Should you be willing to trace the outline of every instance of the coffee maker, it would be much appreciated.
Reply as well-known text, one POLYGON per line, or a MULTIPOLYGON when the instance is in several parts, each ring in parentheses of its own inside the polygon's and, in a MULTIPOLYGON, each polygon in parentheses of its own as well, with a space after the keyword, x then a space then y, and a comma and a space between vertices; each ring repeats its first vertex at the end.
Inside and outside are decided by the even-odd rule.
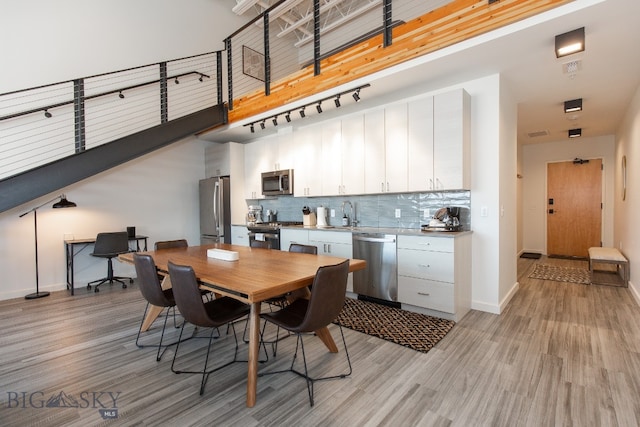
POLYGON ((446 207, 446 215, 444 218, 445 230, 450 231, 461 231, 461 225, 459 220, 460 212, 460 207, 446 207))
POLYGON ((262 205, 251 205, 248 207, 247 220, 247 225, 250 226, 263 223, 262 214, 262 205))

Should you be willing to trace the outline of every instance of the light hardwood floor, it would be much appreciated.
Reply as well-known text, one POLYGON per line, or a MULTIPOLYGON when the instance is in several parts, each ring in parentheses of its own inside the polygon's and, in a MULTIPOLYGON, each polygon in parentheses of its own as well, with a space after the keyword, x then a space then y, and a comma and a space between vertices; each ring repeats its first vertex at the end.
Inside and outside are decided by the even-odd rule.
MULTIPOLYGON (((543 259, 539 261, 519 259, 520 289, 501 316, 472 311, 427 355, 359 333, 344 329, 355 371, 350 378, 316 384, 316 405, 310 409, 304 380, 290 373, 259 378, 257 405, 253 408, 245 408, 246 364, 238 363, 210 376, 203 397, 198 395, 199 377, 171 373, 172 348, 156 363, 153 348, 138 349, 133 343, 145 304, 135 284, 127 289, 106 286, 97 294, 79 289, 75 298, 58 291, 47 298, 30 301, 19 299, 0 302, 0 426, 190 425, 233 426, 475 426, 638 426, 640 420, 640 311, 627 288, 580 285, 527 278, 535 261, 586 267, 586 262, 543 259), (43 407, 48 399, 61 393, 76 399, 79 408, 43 407), (115 421, 103 420, 99 410, 118 409, 115 421)), ((289 338, 280 343, 277 358, 259 367, 263 371, 287 366, 296 340, 289 338)), ((200 363, 205 340, 191 340, 185 348, 183 363, 200 363)), ((319 346, 310 343, 311 353, 336 369, 343 368, 344 354, 329 355, 319 346)), ((232 337, 219 338, 212 353, 216 361, 232 353, 232 337)), ((152 331, 157 331, 162 324, 157 320, 152 331)), ((243 324, 237 325, 239 337, 243 324)))

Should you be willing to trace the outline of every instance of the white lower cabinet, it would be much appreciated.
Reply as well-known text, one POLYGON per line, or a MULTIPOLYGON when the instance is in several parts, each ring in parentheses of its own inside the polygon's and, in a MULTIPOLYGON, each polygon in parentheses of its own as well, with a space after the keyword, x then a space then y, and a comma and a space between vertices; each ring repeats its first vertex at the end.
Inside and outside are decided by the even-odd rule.
POLYGON ((282 251, 288 251, 291 243, 294 243, 308 245, 309 243, 309 231, 305 229, 294 229, 284 228, 280 230, 280 247, 282 251))
MULTIPOLYGON (((325 255, 343 258, 352 258, 352 232, 312 230, 286 230, 289 231, 304 231, 308 233, 308 239, 306 244, 313 245, 318 248, 318 255, 325 255)), ((353 292, 353 274, 349 273, 347 285, 347 292, 353 292)), ((290 239, 303 236, 301 232, 300 234, 291 233, 286 239, 290 239)), ((301 240, 296 243, 304 243, 301 240)), ((281 234, 281 241, 284 241, 281 234)))
POLYGON ((231 244, 245 246, 249 246, 249 241, 248 230, 246 226, 241 226, 231 225, 231 244))
POLYGON ((440 237, 426 236, 398 236, 397 256, 398 262, 398 301, 403 304, 403 308, 407 309, 411 306, 426 309, 427 313, 453 320, 458 321, 469 311, 471 303, 471 233, 459 235, 444 235, 440 237))

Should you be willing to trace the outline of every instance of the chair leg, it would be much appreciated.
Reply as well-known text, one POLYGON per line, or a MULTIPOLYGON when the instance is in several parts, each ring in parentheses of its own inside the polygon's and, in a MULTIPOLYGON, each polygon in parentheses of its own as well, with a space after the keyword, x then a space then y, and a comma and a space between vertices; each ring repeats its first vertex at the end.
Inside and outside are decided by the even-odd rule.
MULTIPOLYGON (((155 345, 145 345, 139 343, 142 325, 146 316, 149 307, 149 303, 147 303, 136 338, 136 345, 138 348, 153 347, 157 347, 158 349, 156 360, 160 361, 165 351, 170 347, 177 344, 180 341, 181 337, 178 340, 168 344, 163 345, 164 334, 166 330, 166 326, 168 319, 170 310, 173 309, 174 325, 175 323, 175 306, 171 307, 167 307, 164 318, 163 326, 160 340, 159 344, 155 345)), ((185 341, 189 339, 193 338, 193 334, 191 337, 185 339, 185 341)))
POLYGON ((345 378, 352 374, 352 367, 342 327, 338 324, 348 364, 348 372, 331 376, 314 378, 309 376, 306 360, 306 356, 304 348, 303 333, 297 333, 297 340, 296 347, 290 367, 288 370, 283 370, 268 372, 262 372, 257 375, 261 376, 286 372, 292 372, 306 379, 308 392, 310 402, 310 406, 314 407, 314 382, 319 381, 332 379, 345 378), (302 351, 304 373, 293 369, 297 356, 299 347, 302 351))

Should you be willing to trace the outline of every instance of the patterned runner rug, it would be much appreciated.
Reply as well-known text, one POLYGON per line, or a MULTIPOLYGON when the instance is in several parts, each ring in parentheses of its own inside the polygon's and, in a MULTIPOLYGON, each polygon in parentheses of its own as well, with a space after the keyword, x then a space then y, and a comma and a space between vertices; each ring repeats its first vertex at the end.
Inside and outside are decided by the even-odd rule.
POLYGON ((422 352, 426 353, 438 343, 454 326, 455 322, 382 305, 371 302, 346 298, 345 305, 342 311, 334 323, 367 334, 422 352))
POLYGON ((534 271, 530 273, 529 278, 575 283, 582 284, 590 284, 590 273, 587 269, 579 268, 564 267, 540 263, 535 266, 534 271))

